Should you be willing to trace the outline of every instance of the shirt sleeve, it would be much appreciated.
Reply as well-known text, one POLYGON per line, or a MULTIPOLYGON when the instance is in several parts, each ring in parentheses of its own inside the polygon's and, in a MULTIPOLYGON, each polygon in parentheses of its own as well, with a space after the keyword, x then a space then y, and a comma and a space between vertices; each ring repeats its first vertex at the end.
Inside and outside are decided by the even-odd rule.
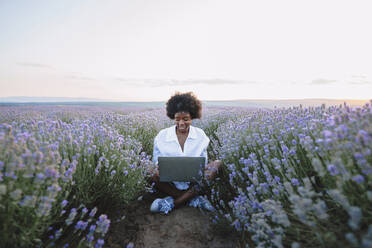
POLYGON ((157 164, 158 162, 158 158, 160 154, 160 151, 158 145, 157 138, 156 136, 154 140, 153 155, 153 159, 152 159, 154 164, 157 164))
POLYGON ((209 164, 208 163, 208 157, 207 148, 205 148, 202 153, 201 156, 205 157, 205 165, 209 164))
POLYGON ((209 139, 205 134, 205 139, 203 143, 204 143, 204 148, 202 152, 201 156, 205 157, 205 165, 209 164, 208 163, 208 154, 207 150, 209 143, 210 140, 209 139))

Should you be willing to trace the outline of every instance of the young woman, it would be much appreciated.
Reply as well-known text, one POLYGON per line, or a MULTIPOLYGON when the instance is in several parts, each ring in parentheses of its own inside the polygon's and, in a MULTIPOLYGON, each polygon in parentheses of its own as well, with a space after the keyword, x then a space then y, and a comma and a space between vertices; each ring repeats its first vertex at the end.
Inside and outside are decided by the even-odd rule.
MULTIPOLYGON (((155 138, 154 143, 153 162, 157 164, 159 156, 203 156, 206 158, 205 174, 207 180, 213 180, 216 176, 218 169, 222 166, 222 162, 218 160, 208 163, 207 150, 209 139, 202 129, 192 126, 192 120, 201 118, 202 104, 192 92, 187 93, 177 93, 170 98, 166 105, 167 116, 171 119, 175 121, 175 125, 165 129, 161 130, 155 138)), ((199 207, 206 210, 213 211, 213 208, 206 198, 199 195, 195 186, 187 182, 160 182, 157 169, 154 174, 153 179, 156 188, 169 196, 163 199, 159 198, 154 201, 149 209, 153 212, 161 212, 166 214, 174 208, 189 203, 190 206, 199 207)))

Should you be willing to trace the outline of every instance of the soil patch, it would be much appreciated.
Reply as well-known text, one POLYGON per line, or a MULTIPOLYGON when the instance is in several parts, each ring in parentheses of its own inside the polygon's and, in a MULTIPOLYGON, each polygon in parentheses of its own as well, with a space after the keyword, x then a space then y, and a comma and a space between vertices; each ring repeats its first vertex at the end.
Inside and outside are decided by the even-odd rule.
POLYGON ((194 248, 214 247, 218 248, 239 247, 238 236, 232 231, 226 231, 230 229, 222 231, 210 221, 210 217, 211 213, 202 211, 196 208, 186 206, 173 210, 167 215, 156 213, 151 213, 149 210, 151 204, 154 199, 165 196, 157 194, 145 193, 141 200, 134 201, 128 208, 117 212, 114 217, 109 231, 106 237, 105 247, 116 248, 121 248, 125 247, 130 243, 134 244, 134 248, 150 248, 154 247, 173 248, 193 247, 194 248))

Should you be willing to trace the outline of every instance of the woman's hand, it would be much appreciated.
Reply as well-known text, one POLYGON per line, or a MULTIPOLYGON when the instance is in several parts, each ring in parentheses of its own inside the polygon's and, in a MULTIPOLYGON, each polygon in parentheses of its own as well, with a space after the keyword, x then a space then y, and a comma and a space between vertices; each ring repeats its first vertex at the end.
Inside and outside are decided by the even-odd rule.
POLYGON ((154 182, 159 182, 159 172, 158 167, 156 164, 155 166, 151 168, 151 174, 154 182))

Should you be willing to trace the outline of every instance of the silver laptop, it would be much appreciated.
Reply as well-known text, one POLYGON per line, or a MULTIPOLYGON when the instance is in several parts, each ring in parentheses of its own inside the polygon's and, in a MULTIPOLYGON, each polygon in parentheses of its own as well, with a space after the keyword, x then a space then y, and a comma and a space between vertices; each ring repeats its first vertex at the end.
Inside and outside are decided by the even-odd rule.
POLYGON ((204 175, 205 161, 205 157, 158 157, 159 176, 161 182, 165 182, 178 181, 183 182, 198 181, 202 179, 204 175))

